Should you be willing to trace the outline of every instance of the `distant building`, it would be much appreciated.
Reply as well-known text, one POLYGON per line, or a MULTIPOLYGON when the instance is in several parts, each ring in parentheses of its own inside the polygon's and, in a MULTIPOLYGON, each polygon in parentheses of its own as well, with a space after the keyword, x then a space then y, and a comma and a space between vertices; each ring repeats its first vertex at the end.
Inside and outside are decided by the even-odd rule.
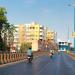
POLYGON ((53 41, 51 42, 56 42, 57 40, 57 36, 56 32, 47 28, 46 31, 46 40, 53 41))

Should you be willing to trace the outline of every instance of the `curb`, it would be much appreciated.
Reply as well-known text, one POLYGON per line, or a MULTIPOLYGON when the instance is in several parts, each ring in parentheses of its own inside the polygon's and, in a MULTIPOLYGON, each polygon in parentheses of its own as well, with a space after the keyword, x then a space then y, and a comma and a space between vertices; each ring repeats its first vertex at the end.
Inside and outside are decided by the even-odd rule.
POLYGON ((7 66, 16 64, 27 60, 25 59, 23 60, 22 60, 14 62, 4 64, 0 65, 0 69, 2 67, 6 67, 7 66))

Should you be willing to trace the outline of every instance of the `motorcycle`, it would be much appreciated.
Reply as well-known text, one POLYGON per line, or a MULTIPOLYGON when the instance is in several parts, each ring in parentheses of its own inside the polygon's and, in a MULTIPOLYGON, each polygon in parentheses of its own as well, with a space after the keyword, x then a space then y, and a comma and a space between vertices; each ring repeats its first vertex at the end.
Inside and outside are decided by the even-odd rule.
POLYGON ((49 54, 50 58, 52 58, 54 54, 52 53, 49 54))
POLYGON ((29 63, 31 63, 33 58, 31 57, 33 56, 28 56, 27 58, 29 63))

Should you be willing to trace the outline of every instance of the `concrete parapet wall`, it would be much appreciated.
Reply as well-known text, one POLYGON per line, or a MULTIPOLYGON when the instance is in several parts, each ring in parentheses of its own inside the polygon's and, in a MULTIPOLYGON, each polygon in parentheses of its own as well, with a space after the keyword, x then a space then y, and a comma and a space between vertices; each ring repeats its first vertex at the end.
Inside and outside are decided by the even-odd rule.
POLYGON ((0 53, 0 64, 4 64, 14 62, 21 60, 24 60, 26 57, 26 53, 0 53))
MULTIPOLYGON (((0 55, 0 65, 3 64, 14 62, 26 59, 27 57, 27 53, 10 53, 4 52, 6 53, 1 52, 0 55)), ((33 52, 34 59, 35 58, 39 56, 42 56, 50 54, 46 51, 37 51, 33 52)))

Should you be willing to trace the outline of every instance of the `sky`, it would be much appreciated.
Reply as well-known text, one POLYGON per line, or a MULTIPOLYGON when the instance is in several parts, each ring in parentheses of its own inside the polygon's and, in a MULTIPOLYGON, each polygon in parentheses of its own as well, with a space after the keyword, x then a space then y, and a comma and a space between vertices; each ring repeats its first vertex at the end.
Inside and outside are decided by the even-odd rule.
POLYGON ((75 4, 75 0, 0 0, 0 6, 5 7, 7 11, 7 15, 8 21, 12 24, 18 24, 33 23, 31 22, 35 21, 40 24, 51 29, 52 29, 57 32, 57 39, 66 40, 67 42, 68 38, 68 25, 69 27, 69 39, 73 44, 73 40, 72 33, 74 28, 73 27, 74 23, 73 25, 74 21, 74 11, 73 7, 69 7, 68 4, 75 4))

